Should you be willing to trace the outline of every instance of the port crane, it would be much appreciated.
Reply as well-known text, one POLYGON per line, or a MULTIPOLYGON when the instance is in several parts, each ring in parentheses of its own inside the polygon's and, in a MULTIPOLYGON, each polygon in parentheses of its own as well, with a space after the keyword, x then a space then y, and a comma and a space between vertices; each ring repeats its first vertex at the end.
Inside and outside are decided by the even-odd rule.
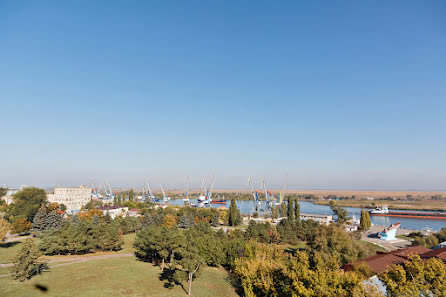
POLYGON ((274 198, 271 192, 268 190, 267 189, 265 178, 263 178, 262 182, 264 191, 265 199, 266 197, 267 206, 267 210, 271 210, 272 208, 272 201, 274 198))
POLYGON ((261 193, 259 191, 255 190, 253 184, 252 186, 251 178, 248 178, 248 186, 250 186, 254 201, 254 208, 255 212, 259 212, 261 207, 261 203, 260 198, 261 193))
POLYGON ((163 185, 160 185, 163 195, 163 201, 166 202, 169 200, 170 200, 170 198, 169 194, 165 192, 162 186, 163 185))
POLYGON ((154 196, 149 183, 148 179, 146 179, 143 185, 143 193, 142 198, 143 196, 143 201, 146 201, 148 198, 150 201, 154 201, 155 200, 155 196, 154 196))
POLYGON ((189 177, 187 177, 186 180, 186 190, 183 200, 185 202, 189 202, 189 177))
POLYGON ((216 178, 216 174, 214 172, 213 178, 211 184, 209 188, 207 187, 205 182, 205 178, 202 179, 201 189, 202 193, 200 195, 197 200, 197 202, 202 203, 206 205, 210 204, 212 200, 212 195, 215 183, 216 178))
POLYGON ((278 206, 283 203, 285 195, 285 193, 287 185, 287 177, 285 181, 285 182, 282 187, 280 191, 278 196, 277 200, 278 201, 274 204, 278 206))

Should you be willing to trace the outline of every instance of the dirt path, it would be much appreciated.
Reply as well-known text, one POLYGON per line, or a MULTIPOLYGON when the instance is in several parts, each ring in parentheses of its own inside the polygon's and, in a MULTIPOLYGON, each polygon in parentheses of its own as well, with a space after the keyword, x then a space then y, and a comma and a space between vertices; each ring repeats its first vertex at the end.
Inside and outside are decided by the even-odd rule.
MULTIPOLYGON (((129 254, 119 254, 105 255, 89 256, 79 257, 75 257, 64 259, 52 259, 48 260, 48 264, 54 263, 58 263, 60 264, 50 265, 50 268, 74 264, 82 262, 95 261, 93 260, 107 259, 116 258, 131 257, 135 255, 131 253, 127 253, 129 254)), ((10 263, 6 263, 8 264, 0 264, 0 267, 10 267, 14 264, 10 263)), ((5 277, 11 276, 13 274, 2 274, 4 275, 0 275, 0 278, 5 277)))

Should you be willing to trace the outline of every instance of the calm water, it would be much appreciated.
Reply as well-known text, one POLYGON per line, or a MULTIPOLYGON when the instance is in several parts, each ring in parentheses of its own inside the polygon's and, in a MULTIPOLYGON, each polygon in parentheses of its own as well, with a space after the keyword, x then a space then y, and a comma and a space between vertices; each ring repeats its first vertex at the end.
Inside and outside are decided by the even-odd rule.
MULTIPOLYGON (((446 228, 446 220, 423 219, 411 218, 401 218, 378 216, 371 216, 371 220, 374 225, 390 225, 397 222, 401 223, 401 228, 420 230, 422 230, 428 227, 438 232, 442 228, 446 228)), ((331 214, 333 213, 330 207, 326 205, 316 205, 311 202, 299 201, 300 206, 300 210, 302 213, 325 214, 331 214)), ((237 205, 242 213, 252 213, 254 208, 254 202, 246 200, 236 200, 237 205)), ((359 219, 360 217, 361 208, 346 207, 350 216, 359 219)), ((180 205, 185 205, 182 199, 169 200, 169 204, 180 205)), ((225 206, 229 209, 230 201, 225 204, 211 204, 211 207, 225 206)), ((266 203, 264 200, 261 208, 266 209, 266 203)))

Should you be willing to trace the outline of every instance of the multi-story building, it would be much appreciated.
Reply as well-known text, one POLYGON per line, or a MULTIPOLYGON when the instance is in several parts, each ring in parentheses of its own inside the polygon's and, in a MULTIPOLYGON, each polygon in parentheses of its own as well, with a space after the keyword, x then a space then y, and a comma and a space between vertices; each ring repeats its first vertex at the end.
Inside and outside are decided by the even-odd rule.
POLYGON ((63 204, 66 206, 67 210, 66 210, 68 214, 74 214, 80 211, 81 207, 87 204, 91 199, 91 188, 87 188, 82 186, 78 188, 55 188, 53 194, 48 194, 47 198, 50 203, 55 202, 59 204, 63 204))

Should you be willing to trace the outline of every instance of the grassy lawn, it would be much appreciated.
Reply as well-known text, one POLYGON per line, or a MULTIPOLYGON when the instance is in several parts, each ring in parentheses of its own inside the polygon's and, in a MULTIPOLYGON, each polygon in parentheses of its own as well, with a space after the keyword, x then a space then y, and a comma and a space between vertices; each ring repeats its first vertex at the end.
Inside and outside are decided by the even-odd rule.
POLYGON ((387 250, 383 248, 382 247, 372 243, 361 240, 360 241, 361 243, 371 248, 376 252, 387 252, 387 250))
MULTIPOLYGON (((0 296, 16 297, 21 296, 83 296, 87 297, 114 296, 186 296, 185 291, 179 286, 175 286, 171 289, 165 287, 163 281, 159 280, 160 268, 150 264, 138 261, 133 257, 126 258, 98 260, 64 266, 56 267, 23 283, 14 280, 10 277, 0 279, 0 296), (36 286, 47 289, 46 293, 36 286)), ((229 282, 227 272, 220 268, 213 268, 205 267, 198 278, 193 282, 192 289, 193 296, 211 296, 222 297, 237 296, 229 282)))
POLYGON ((397 235, 396 238, 398 238, 411 241, 413 240, 413 238, 405 235, 397 235))
POLYGON ((20 248, 21 248, 22 242, 23 241, 15 241, 17 242, 12 242, 4 243, 0 244, 0 263, 7 263, 12 262, 12 260, 15 256, 20 248))

